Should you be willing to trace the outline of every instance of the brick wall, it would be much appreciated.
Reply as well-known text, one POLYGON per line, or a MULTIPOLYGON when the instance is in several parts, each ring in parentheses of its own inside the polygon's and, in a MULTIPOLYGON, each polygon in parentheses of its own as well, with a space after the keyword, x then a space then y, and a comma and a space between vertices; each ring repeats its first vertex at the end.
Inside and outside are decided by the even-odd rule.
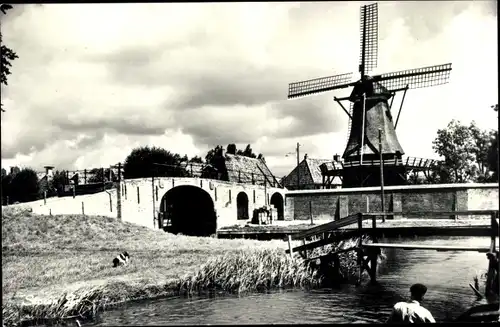
MULTIPOLYGON (((385 188, 385 211, 401 212, 418 211, 441 211, 493 209, 498 211, 498 184, 445 184, 441 185, 431 185, 393 186, 385 188)), ((326 190, 311 190, 289 191, 286 196, 285 209, 285 220, 309 220, 312 213, 313 219, 322 219, 329 220, 338 219, 357 212, 381 212, 380 188, 375 187, 367 188, 336 189, 326 190)))

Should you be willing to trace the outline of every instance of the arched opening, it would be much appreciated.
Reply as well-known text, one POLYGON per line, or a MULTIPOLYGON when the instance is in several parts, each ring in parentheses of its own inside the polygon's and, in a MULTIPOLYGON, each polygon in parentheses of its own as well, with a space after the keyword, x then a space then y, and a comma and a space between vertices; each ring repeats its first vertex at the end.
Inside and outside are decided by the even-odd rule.
POLYGON ((277 219, 280 220, 284 220, 284 202, 283 197, 278 191, 271 196, 270 203, 276 208, 277 212, 277 219))
POLYGON ((176 234, 181 233, 185 235, 198 236, 210 236, 216 232, 216 214, 213 201, 210 195, 204 190, 195 186, 182 185, 173 188, 166 192, 162 198, 160 210, 160 228, 176 234))
POLYGON ((245 220, 249 219, 249 209, 248 211, 249 202, 247 194, 244 192, 240 192, 237 196, 237 219, 245 220))

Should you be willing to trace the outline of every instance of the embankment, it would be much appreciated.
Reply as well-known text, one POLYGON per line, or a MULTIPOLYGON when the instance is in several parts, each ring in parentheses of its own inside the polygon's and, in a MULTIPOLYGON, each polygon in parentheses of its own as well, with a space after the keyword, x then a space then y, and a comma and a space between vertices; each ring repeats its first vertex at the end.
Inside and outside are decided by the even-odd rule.
POLYGON ((208 291, 237 292, 251 292, 275 288, 298 287, 303 288, 316 287, 321 284, 321 278, 316 271, 304 265, 301 260, 291 260, 284 252, 288 244, 280 240, 269 241, 235 240, 178 236, 128 223, 122 223, 108 217, 73 215, 40 216, 29 212, 3 208, 2 220, 3 325, 22 325, 31 324, 35 321, 50 321, 66 318, 79 318, 84 319, 109 306, 127 301, 156 297, 197 293, 208 291), (113 269, 110 262, 120 252, 126 250, 132 255, 130 265, 113 269))

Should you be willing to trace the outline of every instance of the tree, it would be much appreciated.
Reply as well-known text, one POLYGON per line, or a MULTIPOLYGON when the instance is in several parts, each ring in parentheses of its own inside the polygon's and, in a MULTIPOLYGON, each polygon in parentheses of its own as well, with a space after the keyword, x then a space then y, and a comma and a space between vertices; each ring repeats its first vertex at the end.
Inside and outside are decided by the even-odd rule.
MULTIPOLYGON (((0 41, 1 47, 0 51, 1 55, 1 59, 0 63, 1 67, 1 71, 0 84, 8 85, 7 80, 7 76, 11 74, 10 67, 12 67, 11 62, 18 58, 17 54, 10 48, 3 43, 3 36, 0 30, 0 41)), ((12 9, 12 6, 8 4, 1 4, 0 9, 5 16, 8 9, 12 9)), ((0 110, 5 111, 1 106, 4 104, 0 104, 0 110)))
POLYGON ((181 157, 179 154, 175 154, 162 148, 156 147, 149 148, 151 147, 146 146, 133 149, 131 153, 127 157, 124 164, 124 178, 131 178, 158 177, 162 176, 167 177, 180 177, 187 176, 187 171, 180 163, 187 161, 187 156, 181 157))
POLYGON ((6 198, 9 197, 9 202, 11 202, 10 199, 10 184, 12 180, 13 176, 12 174, 3 174, 3 168, 2 170, 1 184, 2 198, 2 203, 7 203, 6 198))
POLYGON ((55 189, 58 194, 59 194, 63 193, 66 185, 69 185, 69 179, 66 170, 58 171, 59 170, 55 171, 51 181, 50 183, 51 185, 51 189, 55 189))
POLYGON ((228 144, 227 149, 227 153, 235 155, 237 150, 237 148, 235 144, 228 144))
POLYGON ((87 181, 89 183, 102 183, 106 181, 111 181, 115 182, 119 181, 115 173, 109 168, 104 169, 100 168, 95 168, 89 171, 90 176, 87 181), (110 180, 110 175, 111 175, 111 179, 110 180))
POLYGON ((214 178, 224 180, 228 180, 227 169, 225 165, 225 158, 223 154, 223 148, 221 145, 217 145, 215 148, 208 151, 205 157, 206 166, 203 168, 202 175, 203 178, 214 178))
POLYGON ((14 175, 10 183, 9 188, 9 195, 14 203, 16 201, 23 202, 33 201, 39 198, 40 194, 39 180, 36 173, 33 169, 29 168, 24 168, 18 173, 14 175))
MULTIPOLYGON (((492 175, 497 170, 493 167, 491 167, 491 162, 489 162, 489 156, 492 152, 496 157, 496 136, 494 131, 490 131, 480 130, 475 124, 475 122, 472 122, 469 128, 470 129, 474 144, 472 151, 475 158, 477 165, 476 182, 486 182, 491 181, 492 175)), ((497 162, 494 158, 493 163, 497 162)))
POLYGON ((245 149, 246 150, 239 150, 237 151, 237 155, 240 155, 252 158, 256 158, 257 157, 255 153, 254 154, 250 144, 248 144, 245 149))
POLYGON ((203 159, 199 156, 195 156, 190 159, 189 160, 190 163, 196 163, 201 164, 203 163, 203 159))
POLYGON ((444 157, 444 161, 440 165, 434 175, 430 180, 437 181, 441 183, 455 183, 478 182, 488 181, 491 177, 491 173, 488 162, 488 152, 493 144, 494 134, 490 131, 482 131, 472 122, 469 126, 463 125, 458 121, 452 120, 445 129, 438 130, 436 139, 433 142, 433 148, 440 156, 444 157))
POLYGON ((487 157, 487 164, 488 168, 492 173, 492 174, 489 180, 491 182, 497 182, 499 181, 498 166, 499 165, 498 158, 498 132, 497 135, 492 141, 491 145, 488 150, 487 157))

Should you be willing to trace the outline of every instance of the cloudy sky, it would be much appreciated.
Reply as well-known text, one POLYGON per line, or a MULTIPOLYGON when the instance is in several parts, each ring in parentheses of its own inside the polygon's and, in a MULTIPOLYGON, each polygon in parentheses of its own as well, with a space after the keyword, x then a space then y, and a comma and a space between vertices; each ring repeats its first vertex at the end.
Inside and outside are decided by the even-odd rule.
MULTIPOLYGON (((74 4, 18 5, 1 19, 4 42, 20 55, 13 65, 8 87, 2 86, 2 102, 7 110, 1 117, 1 166, 28 166, 38 169, 50 164, 59 169, 79 169, 106 166, 123 161, 132 148, 143 145, 156 145, 188 156, 201 155, 216 145, 251 143, 255 151, 264 154, 271 169, 278 177, 287 174, 295 165, 295 158, 284 154, 294 151, 296 142, 301 142, 301 157, 306 152, 310 157, 330 158, 336 153, 342 154, 347 138, 347 116, 333 100, 333 96, 346 96, 349 89, 287 101, 288 82, 357 71, 359 52, 359 7, 366 2, 346 2, 294 3, 74 4)), ((397 132, 406 155, 433 158, 432 142, 438 128, 444 128, 452 118, 467 123, 474 119, 481 128, 497 128, 496 114, 490 108, 498 99, 496 1, 379 2, 379 64, 374 74, 453 62, 450 84, 431 88, 411 90, 406 97, 397 132)))

